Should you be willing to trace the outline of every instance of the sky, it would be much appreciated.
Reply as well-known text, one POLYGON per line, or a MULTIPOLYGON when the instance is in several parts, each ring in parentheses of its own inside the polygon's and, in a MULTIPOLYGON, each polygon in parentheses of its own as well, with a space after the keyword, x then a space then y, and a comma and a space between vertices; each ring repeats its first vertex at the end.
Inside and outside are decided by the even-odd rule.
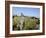
POLYGON ((39 18, 40 18, 40 8, 33 8, 21 7, 13 7, 12 10, 13 17, 15 15, 19 15, 20 17, 21 13, 23 13, 24 16, 33 16, 39 18))

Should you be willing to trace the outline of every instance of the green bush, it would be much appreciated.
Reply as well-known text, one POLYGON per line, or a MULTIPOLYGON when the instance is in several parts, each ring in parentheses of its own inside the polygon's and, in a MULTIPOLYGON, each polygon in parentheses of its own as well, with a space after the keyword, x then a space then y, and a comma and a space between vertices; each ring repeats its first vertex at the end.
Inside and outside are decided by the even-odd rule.
MULTIPOLYGON (((32 18, 32 19, 29 17, 25 17, 23 24, 23 30, 28 30, 35 29, 33 28, 37 25, 35 24, 40 24, 40 20, 36 21, 36 20, 32 18)), ((19 28, 17 26, 18 22, 19 24, 20 18, 19 16, 15 16, 13 19, 13 24, 15 29, 16 27, 17 31, 19 28)))
POLYGON ((36 24, 36 21, 33 19, 27 19, 29 20, 25 20, 25 25, 24 29, 29 30, 29 29, 33 29, 36 24))

